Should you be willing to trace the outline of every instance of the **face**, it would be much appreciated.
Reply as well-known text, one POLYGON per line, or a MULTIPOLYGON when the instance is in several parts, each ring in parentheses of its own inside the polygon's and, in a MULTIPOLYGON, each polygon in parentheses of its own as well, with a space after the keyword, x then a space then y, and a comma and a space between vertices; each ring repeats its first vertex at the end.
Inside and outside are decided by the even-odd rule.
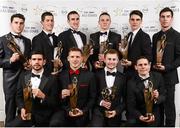
POLYGON ((170 28, 173 20, 173 18, 170 11, 166 11, 168 12, 162 12, 160 16, 160 20, 159 18, 161 26, 161 27, 165 29, 168 28, 166 29, 170 28))
POLYGON ((150 71, 150 64, 149 64, 147 59, 140 59, 137 61, 137 65, 135 65, 135 69, 137 70, 138 74, 142 76, 146 76, 150 71))
POLYGON ((103 30, 108 30, 110 28, 111 20, 109 16, 107 15, 102 15, 99 20, 100 29, 103 30))
POLYGON ((54 25, 54 17, 52 16, 45 16, 45 17, 44 21, 41 21, 41 25, 42 24, 44 30, 48 32, 52 32, 54 25))
POLYGON ((68 58, 68 60, 70 64, 71 69, 76 69, 80 68, 82 61, 82 56, 80 52, 78 51, 70 51, 68 58))
POLYGON ((119 60, 117 55, 115 54, 106 54, 104 62, 105 62, 107 68, 111 70, 115 69, 117 66, 119 60))
POLYGON ((80 22, 80 18, 78 14, 72 14, 68 16, 70 17, 69 18, 68 22, 70 27, 75 30, 78 30, 80 22))
POLYGON ((45 60, 44 60, 42 55, 40 54, 35 54, 31 56, 30 63, 32 67, 32 69, 36 71, 40 71, 43 67, 44 64, 45 66, 45 60))
POLYGON ((11 23, 11 25, 12 31, 16 33, 17 34, 21 34, 21 33, 24 29, 25 24, 24 26, 24 20, 17 17, 13 18, 13 21, 11 23))
POLYGON ((133 16, 132 14, 129 20, 130 26, 132 30, 133 31, 138 29, 138 27, 139 29, 142 23, 142 20, 140 16, 138 15, 133 14, 133 16))

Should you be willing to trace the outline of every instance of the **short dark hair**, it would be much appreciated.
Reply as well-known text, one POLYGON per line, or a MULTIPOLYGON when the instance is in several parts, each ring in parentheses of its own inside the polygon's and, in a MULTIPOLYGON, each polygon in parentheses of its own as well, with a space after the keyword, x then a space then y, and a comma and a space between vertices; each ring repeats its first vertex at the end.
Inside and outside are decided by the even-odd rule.
POLYGON ((171 16, 173 17, 173 13, 172 9, 168 8, 170 7, 166 7, 164 8, 160 11, 159 15, 160 17, 162 13, 165 12, 171 12, 171 16))
POLYGON ((106 15, 110 17, 111 18, 109 13, 105 12, 103 12, 99 15, 99 19, 100 21, 100 17, 103 15, 106 15))
POLYGON ((12 15, 10 21, 11 19, 11 24, 14 18, 18 18, 23 19, 24 22, 25 20, 25 18, 23 14, 17 13, 12 15))
POLYGON ((42 13, 41 17, 41 21, 44 21, 46 16, 52 16, 54 15, 50 12, 46 11, 47 12, 42 13))
POLYGON ((77 47, 73 47, 69 49, 68 56, 70 52, 75 51, 80 52, 82 56, 82 50, 77 47))
POLYGON ((107 54, 116 54, 118 57, 119 59, 119 52, 117 50, 113 49, 109 49, 108 51, 104 53, 105 58, 107 54))
POLYGON ((144 56, 140 56, 136 59, 135 64, 136 66, 137 64, 137 62, 141 59, 146 59, 150 65, 150 62, 148 58, 144 56))
POLYGON ((31 59, 32 55, 38 54, 42 55, 42 56, 45 61, 46 58, 43 52, 39 51, 31 51, 31 56, 30 57, 31 59))
POLYGON ((130 13, 129 17, 130 19, 132 15, 137 15, 141 17, 142 20, 143 16, 143 13, 139 10, 132 10, 130 13))
POLYGON ((70 11, 67 16, 68 21, 70 19, 70 15, 75 14, 77 14, 79 17, 79 13, 76 11, 70 11))

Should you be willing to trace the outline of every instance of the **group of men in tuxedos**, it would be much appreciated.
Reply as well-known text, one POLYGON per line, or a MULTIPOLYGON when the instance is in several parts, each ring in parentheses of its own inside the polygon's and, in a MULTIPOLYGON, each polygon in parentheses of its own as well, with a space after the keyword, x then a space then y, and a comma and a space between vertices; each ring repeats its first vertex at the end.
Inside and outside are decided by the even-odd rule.
POLYGON ((91 65, 84 69, 81 66, 83 58, 82 51, 83 46, 87 44, 86 35, 79 31, 80 15, 75 11, 68 12, 67 19, 70 28, 57 36, 53 33, 54 21, 54 17, 52 13, 48 12, 44 12, 41 16, 41 23, 43 27, 42 31, 32 39, 32 46, 30 40, 21 34, 24 28, 25 18, 22 14, 15 14, 11 16, 11 27, 12 29, 10 33, 0 38, 0 65, 3 69, 3 86, 5 97, 5 114, 6 112, 5 126, 88 126, 122 126, 121 115, 124 110, 126 110, 127 126, 164 126, 164 112, 166 117, 165 126, 175 126, 175 109, 174 98, 175 84, 178 84, 177 68, 180 64, 180 34, 175 30, 171 26, 173 19, 173 12, 170 8, 166 7, 159 12, 159 16, 161 27, 161 31, 153 35, 152 45, 151 43, 150 36, 141 29, 143 15, 141 11, 137 10, 132 10, 129 16, 129 21, 132 32, 128 33, 128 59, 120 60, 122 57, 119 51, 119 44, 121 40, 121 35, 111 31, 110 32, 111 16, 106 12, 101 13, 98 22, 100 27, 100 31, 90 34, 90 41, 93 45, 93 49, 87 63, 91 65), (27 115, 23 95, 23 89, 27 86, 29 81, 31 81, 32 97, 32 112, 31 120, 27 120, 27 115), (153 82, 153 89, 152 94, 153 100, 153 112, 147 117, 145 101, 144 90, 148 81, 153 82), (162 59, 162 64, 157 64, 156 60, 157 52, 157 42, 161 39, 162 35, 166 36, 166 42, 162 59), (76 108, 72 109, 70 103, 70 99, 72 92, 69 87, 74 81, 76 77, 77 95, 77 101, 76 108), (54 58, 55 54, 54 48, 57 47, 60 41, 62 44, 63 51, 60 58, 54 58), (52 73, 55 62, 63 70, 54 77, 52 73), (100 53, 100 46, 102 42, 108 43, 108 48, 105 53, 100 53), (21 60, 23 55, 28 60, 31 68, 28 72, 23 69, 28 64, 21 60), (20 52, 18 53, 7 45, 14 42, 20 52), (119 72, 117 66, 119 62, 124 69, 123 73, 119 72), (103 62, 103 67, 102 69, 99 62, 103 62), (18 116, 16 116, 16 108, 18 108, 18 116), (106 96, 109 91, 111 96, 106 96))

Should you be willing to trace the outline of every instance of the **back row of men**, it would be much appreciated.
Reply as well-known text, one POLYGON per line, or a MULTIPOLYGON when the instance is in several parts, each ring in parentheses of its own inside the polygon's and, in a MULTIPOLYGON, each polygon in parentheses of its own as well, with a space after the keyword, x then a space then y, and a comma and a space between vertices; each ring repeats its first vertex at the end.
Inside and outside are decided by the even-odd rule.
MULTIPOLYGON (((62 123, 69 121, 75 122, 72 126, 85 126, 85 120, 87 120, 89 110, 93 110, 92 122, 93 126, 105 126, 100 123, 102 119, 110 126, 112 125, 119 126, 122 110, 127 107, 127 117, 129 122, 134 124, 134 118, 136 125, 145 126, 149 124, 156 126, 163 126, 163 121, 161 117, 165 114, 166 118, 165 123, 166 126, 175 126, 175 120, 176 114, 175 109, 174 98, 175 84, 178 84, 177 68, 180 64, 180 34, 175 30, 171 26, 173 19, 173 11, 167 7, 160 11, 159 15, 159 19, 161 26, 161 31, 153 35, 152 44, 148 34, 142 31, 141 27, 143 15, 139 10, 134 10, 130 13, 129 20, 132 32, 128 33, 128 39, 127 58, 120 62, 124 69, 125 77, 117 71, 118 54, 117 51, 120 51, 121 39, 120 35, 109 30, 111 21, 110 15, 106 12, 100 14, 99 19, 100 31, 90 35, 90 39, 93 44, 93 50, 89 58, 88 66, 95 74, 96 78, 88 71, 80 68, 82 61, 82 52, 74 47, 81 49, 87 42, 86 35, 78 31, 80 19, 79 14, 75 11, 68 12, 67 20, 71 28, 61 33, 57 36, 52 32, 54 25, 54 18, 51 12, 44 12, 41 17, 41 23, 43 27, 42 32, 33 38, 31 47, 31 41, 27 38, 21 35, 24 28, 25 19, 22 14, 15 14, 11 16, 11 27, 12 29, 10 33, 0 38, 0 65, 3 69, 3 87, 6 101, 5 108, 6 117, 5 126, 11 126, 15 122, 20 122, 15 118, 17 106, 21 111, 21 118, 26 117, 24 106, 22 92, 22 87, 26 85, 27 81, 30 80, 32 84, 33 101, 32 116, 32 122, 37 126, 49 126, 49 121, 51 116, 50 126, 66 126, 62 123), (145 96, 142 91, 146 87, 145 80, 152 81, 147 83, 153 83, 153 102, 154 100, 153 113, 146 117, 145 96), (68 84, 75 83, 77 82, 78 93, 75 113, 71 111, 69 103, 71 93, 68 88, 68 84), (54 68, 56 60, 59 66, 63 64, 63 70, 57 78, 60 79, 57 83, 50 74, 54 68), (54 48, 56 47, 61 40, 63 49, 61 57, 61 62, 54 58, 54 48), (30 58, 30 63, 32 67, 31 72, 27 73, 22 72, 23 68, 23 63, 27 56, 30 58), (105 87, 111 88, 117 85, 115 96, 108 96, 101 94, 105 87), (112 50, 108 50, 105 54, 100 52, 100 47, 102 42, 108 42, 108 49, 116 49, 116 51, 112 50), (62 110, 53 109, 49 106, 57 106, 55 102, 58 95, 61 103, 62 110), (160 73, 164 80, 164 84, 160 74, 150 73, 150 61, 153 70, 160 73), (105 63, 105 68, 99 70, 101 61, 105 63), (33 79, 33 73, 40 76, 41 79, 33 79), (97 109, 92 109, 96 100, 97 109), (49 77, 44 78, 44 71, 49 77), (55 115, 52 116, 52 110, 55 110, 55 115), (74 80, 74 72, 78 80, 74 80), (158 57, 162 60, 157 63, 158 57), (165 105, 159 105, 164 101, 165 105), (160 46, 157 46, 158 42, 160 42, 160 46), (30 56, 31 50, 33 54, 30 56), (60 93, 56 91, 61 90, 60 93), (46 63, 44 59, 46 57, 46 63), (163 88, 165 86, 165 92, 163 88), (127 94, 122 93, 127 92, 127 94)), ((109 92, 105 90, 106 94, 109 92)))

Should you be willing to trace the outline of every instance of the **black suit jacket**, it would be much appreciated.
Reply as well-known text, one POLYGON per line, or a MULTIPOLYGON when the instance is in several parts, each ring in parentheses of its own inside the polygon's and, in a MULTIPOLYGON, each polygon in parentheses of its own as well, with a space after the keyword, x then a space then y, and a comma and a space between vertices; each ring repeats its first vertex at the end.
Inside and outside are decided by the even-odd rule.
MULTIPOLYGON (((178 83, 179 81, 178 82, 177 68, 180 64, 180 33, 175 30, 172 28, 170 28, 166 33, 166 40, 167 44, 166 44, 163 56, 162 63, 165 67, 165 71, 161 72, 164 78, 166 84, 170 84, 173 85, 178 83)), ((156 47, 157 41, 161 38, 162 34, 162 31, 159 32, 153 35, 153 64, 157 63, 156 62, 156 47)))
MULTIPOLYGON (((3 80, 4 78, 3 85, 5 93, 6 94, 12 95, 15 94, 16 87, 17 85, 17 81, 20 73, 23 68, 23 66, 22 62, 18 61, 11 63, 10 62, 10 58, 14 52, 7 47, 8 41, 6 38, 6 36, 12 36, 10 32, 9 34, 5 35, 0 38, 0 67, 3 68, 3 80)), ((25 50, 24 51, 24 56, 27 58, 29 58, 31 50, 31 43, 30 39, 26 38, 27 37, 22 36, 23 41, 25 50)))
MULTIPOLYGON (((96 96, 96 84, 94 76, 94 74, 86 70, 81 69, 78 78, 77 89, 78 87, 78 94, 77 108, 81 109, 85 115, 88 111, 91 110, 94 105, 96 96)), ((60 82, 60 84, 59 84, 62 88, 63 89, 68 89, 68 85, 71 83, 71 79, 68 70, 63 70, 60 74, 59 78, 60 82)), ((63 99, 62 104, 63 108, 68 114, 70 110, 71 110, 69 102, 69 97, 65 97, 67 98, 63 99)))
MULTIPOLYGON (((93 52, 94 52, 92 56, 91 55, 90 59, 93 64, 95 61, 98 61, 98 57, 100 45, 99 41, 100 37, 100 32, 98 32, 90 34, 90 42, 91 40, 94 44, 94 45, 93 49, 94 48, 93 52)), ((107 42, 109 43, 109 48, 118 50, 118 44, 121 40, 121 35, 111 31, 109 31, 107 42)))
MULTIPOLYGON (((115 97, 111 102, 111 106, 110 110, 116 110, 117 115, 118 115, 122 116, 119 114, 121 114, 125 107, 125 92, 126 80, 124 75, 119 72, 118 71, 115 77, 114 85, 112 85, 116 88, 115 97)), ((100 112, 104 113, 105 108, 100 106, 101 99, 102 101, 103 99, 103 98, 101 94, 101 92, 105 87, 106 89, 107 85, 105 77, 105 71, 103 70, 99 70, 101 71, 96 72, 97 91, 97 97, 98 97, 97 99, 96 108, 99 109, 100 112)))
MULTIPOLYGON (((144 95, 144 90, 145 86, 143 82, 139 76, 137 75, 136 75, 128 81, 127 86, 127 103, 128 117, 130 119, 134 118, 135 119, 138 121, 140 116, 143 115, 145 116, 146 112, 145 102, 144 95)), ((155 125, 158 126, 160 122, 160 104, 164 102, 165 100, 165 94, 164 81, 162 76, 161 75, 161 74, 154 72, 152 72, 151 71, 149 80, 153 83, 153 88, 154 90, 157 89, 159 93, 159 97, 156 103, 154 103, 153 108, 153 113, 155 116, 156 122, 155 120, 155 125)))
MULTIPOLYGON (((34 119, 36 123, 41 124, 42 126, 44 125, 40 123, 47 123, 49 120, 57 104, 58 98, 57 81, 55 77, 50 75, 45 75, 47 74, 43 73, 39 87, 39 88, 45 95, 45 99, 42 100, 42 99, 35 97, 36 98, 32 98, 32 113, 33 119, 34 119)), ((27 72, 22 72, 19 79, 18 84, 16 96, 16 102, 19 109, 24 108, 23 90, 23 89, 27 84, 31 78, 31 71, 25 71, 27 72)))
MULTIPOLYGON (((71 33, 71 29, 67 29, 69 30, 63 32, 58 35, 58 41, 61 41, 63 45, 63 51, 61 60, 66 64, 67 63, 67 59, 68 53, 70 48, 75 47, 77 47, 77 43, 74 37, 72 31, 71 33)), ((86 35, 83 33, 79 31, 79 34, 82 40, 83 44, 84 45, 85 45, 87 40, 86 39, 86 35)))
POLYGON ((54 49, 57 45, 57 36, 55 35, 52 36, 53 40, 53 46, 47 34, 43 31, 42 32, 35 36, 32 40, 32 51, 38 51, 42 52, 45 56, 47 61, 45 66, 44 68, 46 69, 44 70, 48 72, 46 73, 51 73, 53 70, 53 64, 51 60, 55 59, 54 58, 54 49))

